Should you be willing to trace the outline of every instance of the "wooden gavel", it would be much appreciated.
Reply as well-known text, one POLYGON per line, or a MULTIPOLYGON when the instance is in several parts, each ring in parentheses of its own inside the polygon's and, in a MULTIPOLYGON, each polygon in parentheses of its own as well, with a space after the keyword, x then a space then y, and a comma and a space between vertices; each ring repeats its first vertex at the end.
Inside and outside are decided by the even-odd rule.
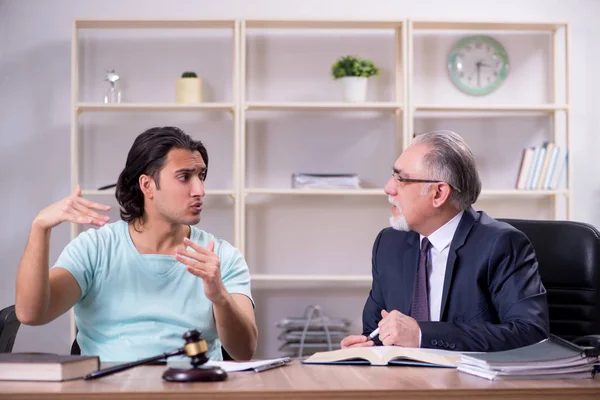
POLYGON ((84 377, 85 380, 95 379, 119 372, 138 366, 151 363, 157 361, 165 360, 171 356, 186 355, 191 359, 192 368, 184 369, 169 368, 164 372, 162 378, 168 381, 183 382, 218 381, 224 381, 227 377, 227 373, 220 367, 199 367, 208 361, 206 354, 208 347, 205 340, 201 339, 201 334, 195 328, 184 333, 182 337, 185 341, 185 345, 178 349, 155 356, 98 370, 89 374, 84 377))

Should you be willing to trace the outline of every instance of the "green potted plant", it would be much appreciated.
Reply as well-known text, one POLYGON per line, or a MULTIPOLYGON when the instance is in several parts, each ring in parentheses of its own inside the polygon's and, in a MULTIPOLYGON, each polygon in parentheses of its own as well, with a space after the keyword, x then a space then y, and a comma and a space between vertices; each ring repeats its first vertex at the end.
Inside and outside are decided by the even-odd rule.
POLYGON ((331 68, 331 72, 334 79, 341 79, 343 86, 343 90, 344 100, 350 102, 364 102, 366 98, 368 78, 379 75, 380 70, 372 61, 354 56, 345 56, 338 59, 331 68))
POLYGON ((195 72, 186 71, 182 75, 176 82, 176 102, 178 103, 193 104, 202 102, 202 80, 198 78, 195 72))

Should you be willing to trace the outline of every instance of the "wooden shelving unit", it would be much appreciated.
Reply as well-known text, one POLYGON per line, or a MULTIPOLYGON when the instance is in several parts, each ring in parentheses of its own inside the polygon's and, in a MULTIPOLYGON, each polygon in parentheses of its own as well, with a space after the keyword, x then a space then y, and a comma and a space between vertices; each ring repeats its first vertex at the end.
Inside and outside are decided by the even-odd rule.
MULTIPOLYGON (((414 120, 420 116, 429 114, 437 116, 444 115, 479 117, 523 115, 532 116, 543 115, 548 117, 552 126, 551 132, 552 140, 562 139, 560 143, 568 149, 570 144, 571 128, 569 116, 570 93, 569 76, 569 46, 568 25, 564 22, 520 22, 478 21, 408 20, 409 47, 407 65, 409 71, 408 126, 409 133, 414 131, 414 120), (437 33, 458 32, 494 34, 503 33, 520 33, 547 34, 551 37, 550 78, 550 97, 547 103, 539 104, 521 104, 517 95, 513 104, 488 104, 484 103, 462 104, 427 104, 414 102, 413 88, 414 66, 414 48, 415 36, 420 33, 439 34, 437 33), (565 118, 566 124, 563 137, 559 139, 556 122, 562 114, 565 118), (558 87, 561 81, 564 83, 564 94, 559 98, 558 87), (562 48, 564 60, 558 59, 557 55, 562 48), (561 74, 557 65, 563 62, 561 74), (562 44, 558 38, 559 34, 563 35, 562 44)), ((532 198, 544 196, 553 198, 554 218, 559 218, 561 214, 558 205, 561 198, 566 201, 566 219, 572 216, 572 208, 570 184, 572 180, 572 168, 568 167, 567 189, 551 190, 518 190, 514 189, 498 190, 482 190, 481 197, 486 198, 532 198)), ((404 139, 404 146, 408 145, 411 139, 408 135, 404 139)))
MULTIPOLYGON (((78 20, 73 23, 72 57, 71 160, 71 181, 74 186, 80 180, 80 136, 78 118, 83 113, 185 112, 190 113, 227 112, 233 115, 233 188, 225 190, 208 190, 207 196, 231 196, 234 200, 234 245, 245 253, 248 235, 246 223, 247 200, 253 196, 323 196, 380 197, 385 200, 383 188, 348 190, 321 190, 293 189, 289 187, 250 187, 247 177, 247 136, 246 125, 255 113, 342 113, 351 114, 357 112, 391 113, 394 121, 394 150, 397 155, 410 144, 415 120, 423 115, 461 116, 467 114, 472 118, 491 117, 541 115, 555 121, 561 116, 566 116, 566 136, 563 144, 568 147, 570 140, 570 109, 568 28, 565 23, 444 21, 414 20, 388 21, 266 20, 78 20), (233 30, 232 101, 189 105, 170 103, 157 103, 143 102, 112 104, 82 102, 79 96, 79 31, 83 29, 229 29, 233 30), (371 30, 390 30, 393 34, 393 67, 392 71, 393 95, 391 100, 360 103, 346 103, 334 101, 288 101, 248 100, 247 95, 249 34, 255 30, 268 35, 271 29, 304 31, 319 34, 319 30, 349 29, 364 32, 371 30), (552 41, 551 94, 549 101, 541 104, 520 104, 517 96, 514 103, 485 104, 474 99, 469 103, 460 103, 416 102, 413 96, 418 89, 414 81, 414 48, 415 36, 422 32, 433 34, 443 31, 524 32, 549 32, 552 41), (555 69, 557 49, 564 45, 565 63, 563 76, 555 69), (566 95, 558 97, 557 82, 564 79, 566 95), (561 44, 556 36, 559 31, 565 36, 561 44)), ((260 287, 278 287, 283 284, 292 287, 317 286, 321 287, 367 285, 371 282, 371 275, 317 274, 252 274, 252 281, 260 287)), ((525 201, 547 198, 552 201, 556 210, 559 198, 567 201, 567 217, 571 216, 571 188, 557 190, 484 189, 480 196, 485 199, 521 199, 525 201)), ((84 188, 84 196, 114 196, 114 190, 100 191, 84 188)), ((73 237, 79 233, 74 224, 71 231, 73 237)), ((556 124, 553 124, 552 136, 556 137, 556 124)))
MULTIPOLYGON (((85 196, 115 197, 115 189, 110 189, 108 190, 82 190, 82 195, 85 196)), ((231 190, 216 190, 206 190, 206 196, 228 196, 235 197, 235 191, 231 190)))
MULTIPOLYGON (((70 137, 71 159, 71 182, 73 187, 80 182, 80 170, 81 166, 79 121, 79 117, 84 113, 92 112, 96 113, 111 112, 127 113, 134 112, 230 112, 234 116, 233 137, 233 175, 234 188, 230 190, 208 190, 206 194, 210 196, 231 196, 234 200, 234 215, 236 215, 239 189, 235 184, 239 167, 239 120, 238 116, 240 107, 239 96, 239 29, 240 23, 236 20, 74 20, 72 28, 71 68, 71 126, 70 137), (136 102, 125 102, 114 104, 82 102, 80 98, 80 31, 89 29, 110 30, 161 29, 227 29, 232 31, 233 43, 233 62, 231 67, 232 81, 232 97, 233 101, 192 104, 136 102)), ((83 195, 89 196, 114 197, 114 189, 102 191, 84 188, 83 195)), ((71 337, 75 338, 76 332, 74 316, 71 310, 71 337)), ((79 234, 79 227, 75 224, 71 224, 71 239, 79 234)))
POLYGON ((208 111, 226 111, 235 112, 235 103, 212 103, 190 104, 162 103, 123 103, 115 104, 93 103, 79 103, 75 106, 78 113, 89 112, 162 112, 185 111, 195 112, 208 111))
POLYGON ((402 104, 381 102, 364 103, 322 102, 262 102, 249 102, 244 105, 244 110, 249 111, 324 111, 402 111, 402 104))

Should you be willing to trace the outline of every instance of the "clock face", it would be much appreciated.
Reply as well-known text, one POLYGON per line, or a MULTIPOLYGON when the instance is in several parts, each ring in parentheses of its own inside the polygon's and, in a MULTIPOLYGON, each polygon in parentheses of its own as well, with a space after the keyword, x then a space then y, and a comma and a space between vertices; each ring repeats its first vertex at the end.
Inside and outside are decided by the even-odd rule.
POLYGON ((490 93, 497 89, 504 81, 508 73, 509 66, 507 55, 502 45, 495 40, 487 36, 479 36, 469 36, 462 39, 455 45, 449 56, 448 63, 449 74, 454 84, 462 91, 471 95, 485 95, 490 93))

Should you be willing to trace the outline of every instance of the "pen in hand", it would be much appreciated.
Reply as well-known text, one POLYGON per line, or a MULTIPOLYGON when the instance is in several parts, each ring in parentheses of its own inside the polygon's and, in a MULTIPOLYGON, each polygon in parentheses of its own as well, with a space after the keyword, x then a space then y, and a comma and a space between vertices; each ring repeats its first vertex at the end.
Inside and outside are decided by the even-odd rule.
POLYGON ((371 340, 376 336, 377 336, 379 332, 379 328, 380 327, 376 328, 373 332, 368 335, 367 340, 371 340))

